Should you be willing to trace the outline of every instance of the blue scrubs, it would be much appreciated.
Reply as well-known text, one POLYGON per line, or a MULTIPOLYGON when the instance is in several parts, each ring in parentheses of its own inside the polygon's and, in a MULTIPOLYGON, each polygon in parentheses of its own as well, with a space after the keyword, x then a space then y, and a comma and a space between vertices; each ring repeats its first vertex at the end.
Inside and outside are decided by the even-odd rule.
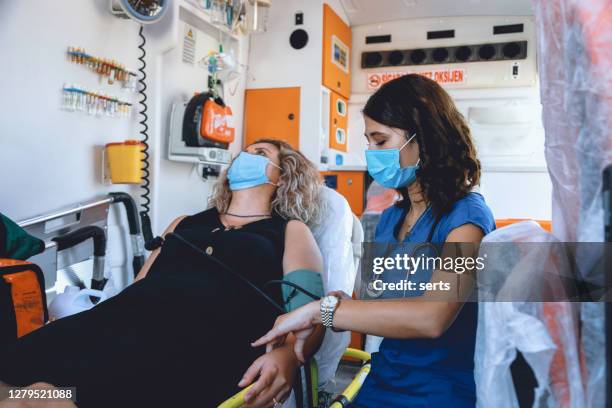
MULTIPOLYGON (((385 338, 381 344, 379 352, 372 355, 372 369, 355 401, 351 407, 360 408, 394 407, 427 408, 449 407, 460 408, 476 407, 476 394, 474 378, 474 355, 477 321, 477 302, 465 303, 452 325, 437 339, 397 339, 385 338)), ((432 237, 432 242, 444 242, 451 230, 466 224, 477 225, 486 234, 495 229, 494 218, 482 195, 473 192, 456 202, 451 210, 441 217, 432 237)), ((406 210, 396 206, 392 206, 383 212, 375 234, 375 241, 382 243, 397 243, 396 235, 403 222, 406 210)), ((435 222, 431 207, 422 214, 403 242, 417 243, 426 242, 430 231, 435 222)))

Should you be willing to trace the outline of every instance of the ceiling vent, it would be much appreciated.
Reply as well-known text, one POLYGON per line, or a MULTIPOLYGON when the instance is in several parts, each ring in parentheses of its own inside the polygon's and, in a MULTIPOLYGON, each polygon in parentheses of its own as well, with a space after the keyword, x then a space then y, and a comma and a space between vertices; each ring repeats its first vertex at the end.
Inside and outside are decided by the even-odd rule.
POLYGON ((374 51, 368 51, 362 52, 361 64, 361 68, 366 69, 371 68, 437 64, 476 62, 508 60, 522 60, 527 58, 527 41, 511 41, 513 42, 477 44, 448 47, 442 47, 396 50, 374 51))

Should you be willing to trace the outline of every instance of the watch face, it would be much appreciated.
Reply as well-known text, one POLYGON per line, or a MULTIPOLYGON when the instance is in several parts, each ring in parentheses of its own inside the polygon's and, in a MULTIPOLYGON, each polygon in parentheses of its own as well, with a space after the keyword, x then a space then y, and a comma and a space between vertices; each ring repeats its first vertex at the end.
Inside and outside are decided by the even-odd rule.
POLYGON ((338 299, 334 296, 327 296, 323 298, 322 302, 322 306, 328 308, 334 307, 338 302, 338 299))

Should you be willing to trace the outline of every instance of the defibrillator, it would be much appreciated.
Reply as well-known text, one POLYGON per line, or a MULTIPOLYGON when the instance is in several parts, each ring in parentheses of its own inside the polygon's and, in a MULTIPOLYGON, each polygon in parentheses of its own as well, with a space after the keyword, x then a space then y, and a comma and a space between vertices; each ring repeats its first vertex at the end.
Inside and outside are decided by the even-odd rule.
POLYGON ((187 101, 178 101, 173 104, 171 113, 168 158, 173 161, 197 163, 203 166, 203 171, 209 175, 217 175, 223 166, 231 162, 231 154, 228 149, 230 144, 235 139, 235 125, 232 109, 219 97, 214 97, 209 91, 195 95, 187 101))
POLYGON ((234 140, 235 130, 233 116, 231 108, 224 103, 223 99, 219 97, 213 98, 210 93, 206 92, 195 95, 187 104, 183 117, 183 139, 186 145, 192 147, 213 147, 227 149, 230 143, 234 140))

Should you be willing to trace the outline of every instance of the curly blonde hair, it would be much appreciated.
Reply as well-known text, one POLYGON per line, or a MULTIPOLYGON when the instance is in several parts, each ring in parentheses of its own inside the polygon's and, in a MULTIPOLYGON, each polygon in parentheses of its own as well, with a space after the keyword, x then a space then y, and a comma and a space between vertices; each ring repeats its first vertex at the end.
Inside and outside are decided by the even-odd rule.
MULTIPOLYGON (((300 152, 284 141, 272 139, 259 139, 252 144, 267 143, 275 146, 279 151, 279 164, 281 168, 281 174, 278 182, 279 186, 272 198, 271 208, 283 218, 290 220, 299 220, 305 223, 316 223, 321 215, 321 204, 320 199, 322 180, 315 166, 300 152)), ((230 189, 226 170, 222 173, 214 187, 212 196, 209 202, 210 207, 216 207, 221 213, 226 212, 231 201, 232 193, 230 189)))

